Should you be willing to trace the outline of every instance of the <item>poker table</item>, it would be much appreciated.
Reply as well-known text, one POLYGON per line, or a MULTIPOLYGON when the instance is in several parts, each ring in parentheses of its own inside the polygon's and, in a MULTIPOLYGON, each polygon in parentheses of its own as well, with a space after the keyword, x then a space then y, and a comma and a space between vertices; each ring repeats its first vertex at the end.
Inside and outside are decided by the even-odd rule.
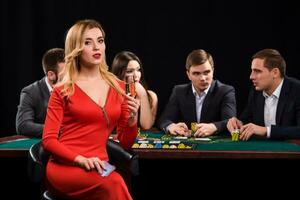
MULTIPOLYGON (((282 183, 288 182, 286 177, 298 179, 299 177, 295 178, 299 172, 300 144, 300 140, 274 141, 258 138, 245 141, 232 141, 230 135, 220 135, 212 137, 210 141, 199 141, 192 138, 184 139, 176 139, 171 136, 158 131, 142 131, 133 146, 138 147, 133 149, 139 156, 140 175, 133 182, 136 199, 198 199, 202 197, 204 192, 211 198, 216 194, 220 194, 222 198, 232 198, 237 194, 235 190, 242 190, 246 184, 253 183, 257 184, 262 188, 268 186, 271 188, 276 188, 282 183), (160 148, 156 148, 157 141, 169 146, 165 148, 160 144, 160 148), (176 148, 170 148, 173 142, 179 140, 176 148), (178 148, 181 143, 190 148, 178 148), (144 145, 140 149, 140 144, 148 144, 144 145), (276 173, 269 169, 276 169, 276 173)), ((248 185, 247 188, 251 188, 251 193, 256 190, 253 186, 248 185)))
POLYGON ((11 136, 5 137, 0 138, 0 157, 23 157, 27 156, 29 148, 34 144, 40 141, 40 139, 38 138, 29 138, 25 136, 19 135, 15 135, 11 136))
MULTIPOLYGON (((261 139, 253 139, 246 141, 232 141, 229 136, 218 136, 210 137, 211 141, 198 141, 192 138, 184 139, 176 139, 171 136, 163 134, 163 132, 157 131, 142 131, 137 138, 135 144, 139 144, 140 140, 148 146, 133 148, 133 151, 137 153, 141 159, 170 159, 174 158, 179 159, 185 159, 189 158, 194 159, 233 159, 256 158, 260 159, 271 158, 281 158, 295 159, 300 158, 300 140, 295 140, 277 141, 261 139), (148 145, 157 143, 157 141, 163 142, 165 144, 169 144, 169 147, 165 148, 160 147, 158 148, 154 145, 148 145), (185 146, 190 148, 177 148, 179 143, 185 146), (175 148, 170 148, 172 142, 175 142, 175 148)), ((23 157, 27 156, 28 151, 31 145, 41 140, 37 138, 30 138, 20 135, 8 136, 0 139, 0 157, 23 157)))
MULTIPOLYGON (((209 189, 215 180, 224 188, 228 183, 228 179, 238 183, 244 183, 244 180, 258 181, 262 185, 277 186, 279 181, 274 181, 274 174, 272 170, 267 170, 278 166, 284 158, 285 165, 281 165, 280 170, 285 173, 276 173, 276 180, 287 179, 284 177, 295 177, 298 173, 299 169, 298 158, 300 158, 300 140, 276 141, 254 139, 247 141, 231 141, 231 137, 221 136, 210 137, 211 141, 196 141, 193 139, 176 139, 157 131, 141 131, 141 133, 137 138, 135 143, 139 144, 139 140, 148 141, 147 147, 155 141, 164 141, 164 144, 171 144, 174 140, 192 148, 155 148, 155 144, 149 146, 154 148, 132 148, 139 156, 139 166, 140 172, 139 176, 131 178, 132 184, 132 192, 134 199, 138 200, 143 199, 157 199, 157 194, 159 194, 161 199, 177 199, 181 196, 186 197, 186 190, 191 197, 199 196, 198 187, 209 189), (194 185, 180 183, 190 183, 191 178, 199 181, 194 185), (167 192, 174 191, 174 184, 180 184, 180 189, 175 192, 167 192), (256 169, 252 169, 254 165, 260 166, 256 169), (203 176, 204 173, 212 174, 209 176, 203 176), (153 186, 155 183, 155 192, 153 192, 153 186)), ((0 166, 0 173, 1 177, 6 177, 5 175, 14 173, 14 177, 18 177, 18 182, 8 177, 1 180, 6 183, 0 188, 9 195, 13 199, 39 199, 40 192, 39 187, 30 182, 27 177, 27 159, 28 151, 31 145, 41 140, 18 135, 8 137, 0 138, 0 153, 1 163, 7 163, 0 166), (27 193, 16 193, 14 188, 21 188, 27 193)), ((180 145, 176 143, 177 147, 180 145)))
MULTIPOLYGON (((257 138, 246 141, 232 141, 230 135, 216 136, 210 137, 211 141, 198 141, 193 138, 183 139, 179 139, 180 142, 192 148, 157 148, 150 144, 150 148, 146 147, 142 148, 134 148, 134 151, 138 154, 140 159, 155 159, 159 158, 164 159, 185 159, 189 158, 194 159, 248 159, 264 159, 268 158, 272 159, 277 158, 283 159, 281 158, 295 159, 300 158, 300 140, 275 141, 257 138)), ((155 131, 144 131, 140 134, 144 141, 150 140, 150 142, 158 140, 166 141, 165 143, 178 140, 170 136, 166 136, 163 132, 155 131)))

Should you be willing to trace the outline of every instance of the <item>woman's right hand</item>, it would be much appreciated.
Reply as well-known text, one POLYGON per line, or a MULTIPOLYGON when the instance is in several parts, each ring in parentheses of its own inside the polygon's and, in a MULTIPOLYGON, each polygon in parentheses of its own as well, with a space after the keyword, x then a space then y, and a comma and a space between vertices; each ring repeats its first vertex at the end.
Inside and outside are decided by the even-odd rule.
POLYGON ((87 158, 83 156, 79 155, 77 156, 76 156, 74 160, 75 164, 89 171, 95 169, 101 174, 102 174, 103 170, 105 167, 104 161, 101 160, 97 157, 93 157, 87 158))

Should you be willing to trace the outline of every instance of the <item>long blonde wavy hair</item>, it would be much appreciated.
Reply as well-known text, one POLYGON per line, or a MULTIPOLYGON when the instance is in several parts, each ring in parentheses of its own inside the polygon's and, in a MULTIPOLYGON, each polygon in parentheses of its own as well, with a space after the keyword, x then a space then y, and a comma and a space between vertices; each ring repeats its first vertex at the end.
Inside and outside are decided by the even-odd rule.
MULTIPOLYGON (((75 23, 69 30, 66 37, 65 44, 65 65, 64 69, 61 74, 61 82, 64 86, 63 91, 62 91, 65 96, 70 97, 74 92, 74 85, 78 75, 80 69, 79 58, 83 50, 84 46, 84 39, 83 37, 85 32, 93 28, 99 28, 102 33, 105 39, 105 33, 101 25, 95 20, 88 19, 86 20, 81 20, 75 23)), ((124 90, 121 88, 116 80, 117 79, 115 75, 108 71, 108 67, 106 63, 106 59, 104 54, 102 61, 99 65, 99 70, 101 75, 106 82, 120 94, 125 94, 124 90)))

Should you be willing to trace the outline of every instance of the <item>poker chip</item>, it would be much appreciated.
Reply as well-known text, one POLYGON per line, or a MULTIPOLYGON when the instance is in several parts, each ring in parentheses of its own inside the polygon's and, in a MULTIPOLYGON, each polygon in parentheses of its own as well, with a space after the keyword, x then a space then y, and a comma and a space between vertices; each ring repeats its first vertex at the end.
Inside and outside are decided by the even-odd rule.
POLYGON ((155 146, 155 148, 159 148, 158 149, 162 148, 162 143, 156 143, 155 146))
POLYGON ((160 139, 153 140, 149 139, 145 140, 140 140, 138 139, 132 146, 133 149, 138 149, 136 148, 143 149, 141 148, 146 149, 192 149, 192 144, 190 145, 186 144, 179 140, 158 140, 160 139))
POLYGON ((147 148, 148 145, 145 143, 141 143, 143 144, 140 144, 139 148, 147 148))
POLYGON ((240 131, 241 130, 237 129, 231 132, 232 140, 233 141, 239 141, 240 131))

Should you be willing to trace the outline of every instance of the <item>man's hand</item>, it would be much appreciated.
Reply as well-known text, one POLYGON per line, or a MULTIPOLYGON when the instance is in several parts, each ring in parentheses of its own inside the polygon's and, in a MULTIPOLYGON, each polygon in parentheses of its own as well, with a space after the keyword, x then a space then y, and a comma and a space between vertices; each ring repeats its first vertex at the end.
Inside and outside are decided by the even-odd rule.
POLYGON ((174 123, 169 126, 168 130, 170 134, 175 135, 180 135, 187 136, 189 135, 189 131, 187 125, 185 123, 181 122, 179 123, 174 124, 176 123, 174 123))
POLYGON ((233 117, 229 119, 227 123, 227 128, 230 133, 234 131, 235 130, 240 129, 243 125, 243 123, 235 117, 233 117))
POLYGON ((248 140, 253 134, 266 137, 267 133, 267 128, 265 127, 256 125, 252 123, 249 123, 241 127, 240 132, 240 137, 238 137, 242 140, 248 140))
POLYGON ((196 125, 197 130, 194 135, 196 137, 205 137, 209 136, 213 134, 217 131, 217 127, 212 123, 200 123, 196 125))

